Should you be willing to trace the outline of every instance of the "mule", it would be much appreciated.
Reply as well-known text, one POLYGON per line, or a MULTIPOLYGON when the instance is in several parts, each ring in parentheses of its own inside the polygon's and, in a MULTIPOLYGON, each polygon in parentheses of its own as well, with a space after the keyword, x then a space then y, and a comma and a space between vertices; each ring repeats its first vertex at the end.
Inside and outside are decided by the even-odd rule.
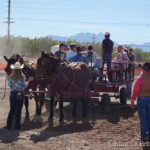
MULTIPOLYGON (((10 67, 11 64, 15 64, 18 60, 21 64, 24 64, 24 68, 22 69, 23 73, 26 77, 27 81, 29 77, 33 77, 34 78, 33 81, 30 82, 25 90, 27 92, 28 92, 30 88, 32 91, 36 91, 36 90, 39 85, 39 90, 40 90, 44 91, 46 86, 44 82, 40 80, 40 81, 36 79, 35 79, 37 71, 37 64, 34 64, 30 65, 24 62, 23 58, 19 55, 18 54, 14 54, 12 57, 8 58, 5 55, 4 57, 5 61, 6 59, 7 65, 5 69, 5 73, 6 72, 8 76, 11 75, 12 71, 10 67)), ((44 98, 44 94, 40 94, 39 97, 40 97, 38 100, 37 95, 38 94, 34 93, 36 105, 36 110, 35 114, 38 116, 41 116, 41 113, 44 102, 41 100, 39 101, 40 98, 44 98)), ((24 101, 26 112, 26 119, 29 119, 29 111, 28 107, 29 105, 29 101, 28 97, 25 96, 25 101, 24 101)))
POLYGON ((51 98, 50 101, 50 109, 49 120, 51 121, 53 120, 54 112, 53 108, 54 102, 54 98, 58 93, 59 97, 59 108, 60 112, 59 121, 62 122, 64 117, 63 112, 63 102, 65 98, 69 99, 71 96, 74 100, 74 104, 72 114, 73 117, 76 117, 76 102, 77 97, 82 97, 82 110, 83 118, 86 118, 87 114, 88 94, 89 89, 88 88, 89 80, 90 76, 89 67, 84 63, 79 63, 72 65, 72 66, 66 63, 61 63, 59 59, 51 53, 49 54, 42 52, 41 57, 38 58, 37 63, 38 72, 42 72, 44 78, 47 82, 49 90, 49 94, 51 98))

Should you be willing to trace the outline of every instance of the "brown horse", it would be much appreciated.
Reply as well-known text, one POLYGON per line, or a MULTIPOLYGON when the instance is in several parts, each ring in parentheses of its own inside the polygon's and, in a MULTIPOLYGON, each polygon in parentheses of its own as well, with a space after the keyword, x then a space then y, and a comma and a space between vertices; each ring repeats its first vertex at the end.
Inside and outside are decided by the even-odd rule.
MULTIPOLYGON (((30 88, 32 91, 36 91, 36 90, 39 85, 39 90, 40 90, 44 91, 45 89, 45 82, 40 81, 36 79, 35 80, 36 75, 37 71, 37 64, 34 64, 30 65, 24 62, 23 58, 19 55, 18 54, 14 54, 13 56, 8 59, 5 55, 4 57, 5 61, 6 59, 7 65, 5 69, 5 73, 6 72, 8 76, 12 73, 12 71, 10 67, 11 64, 15 64, 18 60, 21 64, 24 64, 23 73, 26 77, 27 81, 29 77, 33 77, 34 79, 34 80, 29 83, 28 86, 25 91, 28 92, 30 88)), ((41 111, 44 103, 42 100, 37 99, 37 95, 35 92, 34 97, 35 95, 36 109, 36 115, 39 116, 41 115, 41 111)), ((25 97, 25 102, 24 102, 26 110, 26 119, 29 119, 29 112, 28 108, 29 102, 28 97, 25 97)), ((40 94, 39 96, 40 98, 44 98, 44 94, 40 94)))
MULTIPOLYGON (((87 112, 88 92, 88 86, 90 75, 89 68, 86 64, 82 63, 78 63, 72 66, 66 63, 64 63, 62 64, 59 59, 52 54, 49 54, 42 52, 42 54, 40 58, 39 58, 37 62, 38 66, 38 71, 43 73, 43 75, 49 87, 49 93, 51 98, 50 103, 50 114, 49 119, 52 120, 53 118, 54 113, 53 110, 54 101, 54 97, 58 94, 60 98, 59 102, 60 116, 59 121, 63 121, 64 116, 63 115, 63 102, 65 98, 70 99, 70 97, 77 99, 77 97, 82 97, 82 109, 83 117, 86 118, 87 112)), ((72 115, 74 118, 76 115, 76 101, 74 101, 74 103, 72 115)))

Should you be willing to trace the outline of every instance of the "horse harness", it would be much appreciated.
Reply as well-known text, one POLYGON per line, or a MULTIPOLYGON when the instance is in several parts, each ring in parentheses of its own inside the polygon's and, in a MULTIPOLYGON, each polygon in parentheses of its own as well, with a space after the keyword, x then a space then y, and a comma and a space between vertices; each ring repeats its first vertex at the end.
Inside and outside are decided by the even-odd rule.
POLYGON ((77 63, 73 65, 74 64, 70 65, 69 66, 71 67, 72 71, 72 76, 73 80, 70 80, 67 76, 63 71, 62 69, 63 63, 61 63, 58 68, 54 73, 55 74, 54 77, 53 82, 51 82, 51 85, 55 84, 58 79, 62 78, 62 75, 66 80, 67 81, 71 84, 67 87, 67 89, 70 88, 71 90, 71 87, 74 87, 78 89, 80 87, 75 84, 75 80, 74 67, 78 65, 78 63, 77 63))

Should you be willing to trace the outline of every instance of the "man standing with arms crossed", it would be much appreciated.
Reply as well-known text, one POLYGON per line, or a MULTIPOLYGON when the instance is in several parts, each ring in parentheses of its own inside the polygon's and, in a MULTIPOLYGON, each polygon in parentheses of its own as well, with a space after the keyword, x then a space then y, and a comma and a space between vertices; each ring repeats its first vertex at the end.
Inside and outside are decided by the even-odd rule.
POLYGON ((102 43, 102 55, 103 67, 104 69, 104 64, 107 63, 107 70, 108 78, 109 82, 112 82, 112 76, 111 72, 108 71, 111 66, 112 53, 113 49, 113 42, 114 41, 110 40, 110 33, 108 32, 105 33, 105 38, 102 43))

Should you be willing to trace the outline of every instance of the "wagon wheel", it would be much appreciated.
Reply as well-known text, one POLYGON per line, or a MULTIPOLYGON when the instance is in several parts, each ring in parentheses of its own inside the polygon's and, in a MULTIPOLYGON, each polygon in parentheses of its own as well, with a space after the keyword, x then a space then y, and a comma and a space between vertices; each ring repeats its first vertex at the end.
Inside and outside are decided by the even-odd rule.
POLYGON ((127 95, 126 88, 121 88, 120 91, 120 102, 122 105, 126 105, 127 101, 127 95))
POLYGON ((109 113, 110 111, 110 96, 107 94, 103 94, 101 100, 101 109, 102 113, 109 113))

